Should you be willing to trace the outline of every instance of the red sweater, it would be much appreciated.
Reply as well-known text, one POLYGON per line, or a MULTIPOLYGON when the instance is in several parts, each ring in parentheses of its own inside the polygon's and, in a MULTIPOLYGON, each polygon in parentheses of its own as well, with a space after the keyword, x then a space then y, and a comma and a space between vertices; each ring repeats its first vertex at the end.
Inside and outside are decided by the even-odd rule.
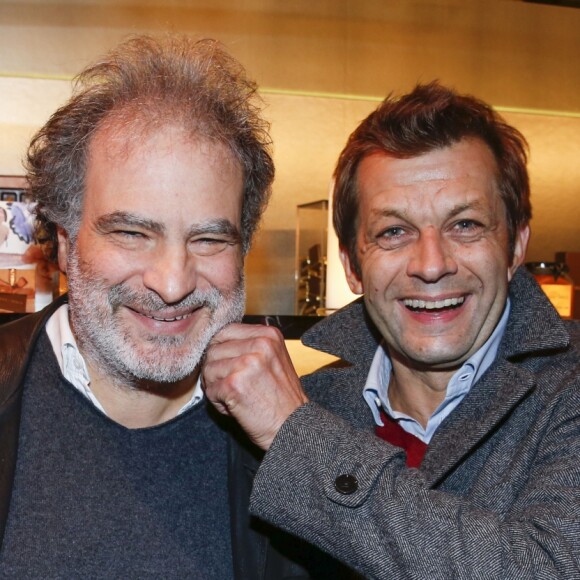
POLYGON ((382 410, 380 412, 384 426, 375 426, 375 434, 392 445, 405 449, 407 455, 406 462, 407 467, 413 467, 417 468, 420 466, 428 446, 428 445, 413 435, 407 432, 400 426, 398 422, 389 416, 382 410))

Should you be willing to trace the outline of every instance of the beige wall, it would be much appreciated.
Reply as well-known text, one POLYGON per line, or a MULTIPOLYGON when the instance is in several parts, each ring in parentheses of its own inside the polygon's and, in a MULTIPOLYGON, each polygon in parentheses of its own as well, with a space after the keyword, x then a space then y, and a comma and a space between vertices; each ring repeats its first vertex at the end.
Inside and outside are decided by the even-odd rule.
POLYGON ((580 10, 531 4, 518 0, 105 0, 0 0, 0 72, 8 74, 69 75, 130 32, 172 30, 219 38, 240 58, 263 86, 270 88, 381 96, 391 90, 407 90, 419 79, 439 78, 463 91, 472 92, 497 105, 551 109, 580 112, 577 63, 580 46, 580 10))
POLYGON ((70 75, 130 32, 173 30, 220 38, 261 83, 274 138, 277 173, 272 201, 256 244, 247 262, 250 313, 292 313, 294 301, 294 225, 296 205, 325 198, 335 160, 351 129, 376 106, 378 98, 391 91, 402 92, 418 81, 435 78, 482 97, 498 106, 519 109, 504 115, 528 137, 531 147, 530 168, 534 203, 533 235, 529 255, 530 260, 552 259, 555 250, 580 251, 580 205, 576 202, 580 180, 580 79, 576 69, 580 45, 580 10, 540 6, 512 0, 417 0, 413 1, 365 0, 298 0, 283 2, 275 0, 149 1, 78 0, 66 2, 0 0, 0 174, 21 174, 21 159, 30 135, 70 93, 70 75))

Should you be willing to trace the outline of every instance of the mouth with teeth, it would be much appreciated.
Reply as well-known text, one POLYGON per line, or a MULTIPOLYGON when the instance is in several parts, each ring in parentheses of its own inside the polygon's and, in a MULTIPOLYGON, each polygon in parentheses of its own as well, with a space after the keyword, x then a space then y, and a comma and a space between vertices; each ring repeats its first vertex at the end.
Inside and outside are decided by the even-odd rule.
POLYGON ((182 309, 172 312, 169 310, 162 311, 148 310, 143 310, 139 308, 135 308, 127 307, 130 312, 148 328, 150 332, 163 334, 167 333, 171 334, 185 332, 197 320, 197 316, 203 308, 199 307, 189 308, 188 310, 182 309))
POLYGON ((442 300, 430 301, 415 299, 407 299, 403 300, 404 306, 414 311, 437 311, 457 308, 463 304, 465 299, 464 297, 457 297, 455 298, 450 298, 442 300))
POLYGON ((191 317, 194 312, 190 312, 190 313, 178 316, 172 317, 164 317, 156 316, 151 314, 141 313, 145 317, 156 321, 163 322, 173 322, 183 320, 191 317))

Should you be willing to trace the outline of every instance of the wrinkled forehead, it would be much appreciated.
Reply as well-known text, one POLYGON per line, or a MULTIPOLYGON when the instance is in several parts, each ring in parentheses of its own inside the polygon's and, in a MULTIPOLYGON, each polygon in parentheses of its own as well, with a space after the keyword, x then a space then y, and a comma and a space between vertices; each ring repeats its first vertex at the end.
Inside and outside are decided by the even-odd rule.
POLYGON ((452 180, 491 188, 500 197, 498 182, 499 169, 494 154, 485 142, 476 138, 465 138, 448 146, 435 148, 415 156, 402 156, 383 151, 375 150, 363 157, 358 165, 356 177, 357 201, 360 209, 362 195, 369 191, 377 191, 416 186, 441 183, 452 180))
POLYGON ((140 107, 128 106, 113 111, 102 120, 92 134, 88 149, 88 156, 89 160, 95 150, 104 147, 110 152, 110 157, 126 159, 146 149, 149 143, 153 142, 155 137, 162 133, 170 133, 181 143, 189 143, 193 146, 201 145, 206 148, 220 149, 220 155, 223 159, 224 164, 237 161, 235 154, 225 142, 214 135, 214 131, 208 129, 207 124, 200 120, 195 120, 184 115, 182 111, 174 111, 170 106, 166 109, 162 107, 148 109, 144 104, 140 107))

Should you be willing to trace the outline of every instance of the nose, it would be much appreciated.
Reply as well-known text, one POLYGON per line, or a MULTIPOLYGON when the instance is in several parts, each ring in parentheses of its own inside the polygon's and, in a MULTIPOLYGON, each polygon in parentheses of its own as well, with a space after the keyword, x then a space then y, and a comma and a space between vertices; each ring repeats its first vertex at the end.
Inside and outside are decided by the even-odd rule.
POLYGON ((185 247, 174 245, 165 245, 156 249, 148 258, 148 262, 145 266, 143 280, 145 287, 159 295, 166 304, 176 304, 196 289, 196 278, 194 260, 185 247))
POLYGON ((431 283, 436 282, 443 277, 457 272, 457 264, 452 254, 452 248, 449 247, 449 242, 442 238, 436 228, 431 227, 422 231, 417 241, 413 246, 413 252, 407 267, 407 275, 419 278, 425 282, 431 283))

